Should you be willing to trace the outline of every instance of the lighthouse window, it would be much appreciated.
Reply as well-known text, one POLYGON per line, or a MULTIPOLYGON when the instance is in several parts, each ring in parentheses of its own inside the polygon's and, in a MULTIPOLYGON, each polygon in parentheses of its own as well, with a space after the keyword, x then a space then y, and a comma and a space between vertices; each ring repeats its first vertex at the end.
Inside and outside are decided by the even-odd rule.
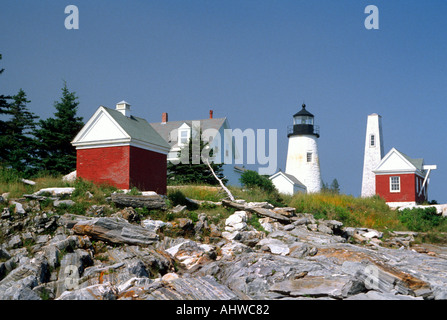
POLYGON ((375 147, 376 143, 375 139, 375 135, 371 134, 373 135, 370 135, 370 147, 375 147))
POLYGON ((399 176, 391 176, 390 179, 390 192, 399 192, 401 191, 400 178, 399 176))
POLYGON ((312 153, 311 152, 307 152, 307 160, 308 164, 310 162, 312 162, 312 153))

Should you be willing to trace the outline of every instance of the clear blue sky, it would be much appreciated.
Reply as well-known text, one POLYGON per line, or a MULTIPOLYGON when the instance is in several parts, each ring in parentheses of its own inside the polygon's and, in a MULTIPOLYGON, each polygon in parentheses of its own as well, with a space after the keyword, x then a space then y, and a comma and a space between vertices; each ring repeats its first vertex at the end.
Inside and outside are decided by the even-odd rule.
POLYGON ((284 170, 287 147, 287 127, 304 101, 315 116, 321 132, 319 148, 322 177, 326 183, 337 177, 343 193, 359 196, 361 187, 363 153, 367 115, 373 113, 382 114, 385 152, 394 147, 414 158, 423 157, 426 164, 438 164, 438 169, 431 175, 430 198, 447 204, 447 149, 445 145, 447 136, 447 0, 389 0, 385 1, 339 0, 300 1, 296 0, 205 0, 55 1, 3 0, 0 5, 0 53, 4 56, 1 64, 6 70, 0 78, 0 93, 13 95, 22 87, 31 101, 29 108, 43 119, 53 115, 53 101, 60 99, 64 79, 80 98, 79 113, 86 121, 100 104, 111 107, 123 99, 132 104, 133 112, 151 122, 161 121, 161 112, 168 112, 170 120, 207 118, 209 109, 213 109, 215 117, 227 117, 232 128, 278 129, 278 166, 284 170), (71 3, 79 8, 79 30, 65 30, 65 7, 71 3), (366 30, 364 8, 371 3, 379 8, 379 30, 366 30))

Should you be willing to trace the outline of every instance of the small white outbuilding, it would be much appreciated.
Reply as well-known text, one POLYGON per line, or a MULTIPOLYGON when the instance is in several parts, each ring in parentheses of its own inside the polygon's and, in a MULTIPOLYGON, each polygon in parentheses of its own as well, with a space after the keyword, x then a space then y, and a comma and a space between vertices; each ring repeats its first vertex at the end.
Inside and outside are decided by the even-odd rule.
POLYGON ((290 174, 285 173, 280 171, 269 177, 272 182, 280 193, 293 195, 298 192, 307 193, 307 189, 305 185, 298 180, 297 178, 290 174))

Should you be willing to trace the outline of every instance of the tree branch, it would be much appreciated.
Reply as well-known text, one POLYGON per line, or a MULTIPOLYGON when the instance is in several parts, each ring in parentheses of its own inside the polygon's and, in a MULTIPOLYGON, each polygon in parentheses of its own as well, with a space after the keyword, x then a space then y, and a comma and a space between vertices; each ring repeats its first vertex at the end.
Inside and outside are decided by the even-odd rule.
POLYGON ((211 171, 213 175, 218 181, 223 189, 227 194, 232 202, 233 201, 235 200, 235 199, 227 187, 223 184, 222 180, 218 178, 218 177, 215 173, 210 164, 207 158, 203 159, 206 164, 207 164, 211 171))

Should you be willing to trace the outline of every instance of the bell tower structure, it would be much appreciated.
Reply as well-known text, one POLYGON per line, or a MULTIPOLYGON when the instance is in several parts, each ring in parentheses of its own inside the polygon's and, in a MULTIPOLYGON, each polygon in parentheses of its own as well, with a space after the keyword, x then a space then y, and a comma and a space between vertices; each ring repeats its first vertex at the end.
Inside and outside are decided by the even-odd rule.
POLYGON ((361 197, 370 197, 376 195, 376 186, 375 175, 373 171, 381 161, 384 155, 384 149, 382 131, 382 117, 375 113, 368 115, 366 133, 364 153, 364 158, 361 197))

